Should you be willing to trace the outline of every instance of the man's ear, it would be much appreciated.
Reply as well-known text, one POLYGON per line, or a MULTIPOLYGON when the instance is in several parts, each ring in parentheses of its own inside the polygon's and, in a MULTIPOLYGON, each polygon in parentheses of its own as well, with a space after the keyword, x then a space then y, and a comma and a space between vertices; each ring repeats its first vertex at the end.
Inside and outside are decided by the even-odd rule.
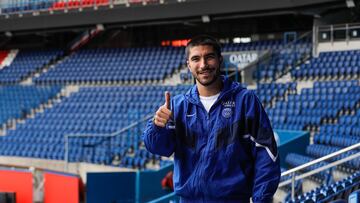
POLYGON ((187 60, 186 63, 187 67, 191 72, 190 68, 189 61, 187 60))

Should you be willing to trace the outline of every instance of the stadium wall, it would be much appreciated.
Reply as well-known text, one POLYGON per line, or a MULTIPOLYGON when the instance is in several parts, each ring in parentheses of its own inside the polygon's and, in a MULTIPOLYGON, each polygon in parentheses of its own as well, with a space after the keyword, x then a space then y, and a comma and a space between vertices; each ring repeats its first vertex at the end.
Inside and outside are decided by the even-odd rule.
POLYGON ((238 13, 243 13, 256 12, 256 14, 267 12, 271 12, 271 16, 276 14, 274 12, 293 14, 299 7, 310 6, 315 7, 320 4, 340 4, 345 6, 345 2, 337 0, 295 0, 291 1, 283 0, 275 0, 271 1, 261 0, 246 1, 228 0, 219 1, 217 0, 209 0, 207 1, 195 1, 180 3, 170 3, 158 5, 138 6, 133 6, 127 7, 124 5, 117 5, 112 9, 105 7, 101 7, 97 10, 82 12, 74 11, 68 12, 58 11, 54 14, 43 12, 41 15, 35 16, 31 13, 24 14, 20 17, 13 15, 9 17, 5 17, 5 15, 0 15, 0 32, 13 31, 18 31, 42 29, 47 29, 67 27, 83 26, 81 27, 92 26, 101 23, 101 24, 124 23, 128 24, 135 23, 145 23, 159 21, 173 21, 177 19, 192 18, 200 18, 204 15, 232 15, 238 13))

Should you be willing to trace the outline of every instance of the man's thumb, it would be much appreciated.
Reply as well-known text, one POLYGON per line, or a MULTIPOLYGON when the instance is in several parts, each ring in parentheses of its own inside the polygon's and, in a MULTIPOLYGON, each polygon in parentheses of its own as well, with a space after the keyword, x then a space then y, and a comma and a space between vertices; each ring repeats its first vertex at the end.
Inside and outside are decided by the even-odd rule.
POLYGON ((169 91, 165 91, 165 104, 166 108, 170 110, 170 92, 169 91))

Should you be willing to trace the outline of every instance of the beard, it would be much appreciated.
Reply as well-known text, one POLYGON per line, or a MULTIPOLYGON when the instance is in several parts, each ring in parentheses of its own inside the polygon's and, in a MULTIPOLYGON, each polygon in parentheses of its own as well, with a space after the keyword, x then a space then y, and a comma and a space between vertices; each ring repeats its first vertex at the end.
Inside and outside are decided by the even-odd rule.
POLYGON ((216 82, 219 79, 220 75, 220 67, 216 68, 207 68, 200 71, 193 75, 197 82, 204 86, 209 86, 216 82), (203 76, 202 73, 206 73, 208 74, 207 76, 203 76))

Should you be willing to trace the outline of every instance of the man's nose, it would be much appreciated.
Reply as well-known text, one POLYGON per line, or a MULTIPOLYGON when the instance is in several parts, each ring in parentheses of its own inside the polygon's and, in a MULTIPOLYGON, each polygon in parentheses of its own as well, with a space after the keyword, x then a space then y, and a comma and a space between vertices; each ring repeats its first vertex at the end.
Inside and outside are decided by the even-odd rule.
POLYGON ((208 63, 207 65, 207 62, 205 58, 201 58, 200 61, 200 67, 203 68, 207 67, 208 63))

